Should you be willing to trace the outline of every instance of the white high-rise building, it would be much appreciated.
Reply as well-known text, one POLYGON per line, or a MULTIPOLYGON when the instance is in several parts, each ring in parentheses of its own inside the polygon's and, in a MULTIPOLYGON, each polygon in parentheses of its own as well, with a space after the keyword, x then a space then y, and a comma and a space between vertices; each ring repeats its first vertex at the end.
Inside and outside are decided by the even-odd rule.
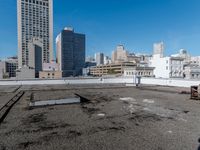
POLYGON ((162 42, 158 43, 154 43, 153 48, 153 54, 156 55, 160 55, 162 58, 164 55, 164 43, 162 42))
POLYGON ((29 50, 28 46, 31 40, 32 41, 34 37, 35 38, 42 39, 42 44, 43 54, 42 59, 44 60, 42 61, 47 63, 53 60, 53 0, 17 0, 17 4, 18 34, 18 57, 19 67, 26 66, 28 66, 29 60, 29 50))

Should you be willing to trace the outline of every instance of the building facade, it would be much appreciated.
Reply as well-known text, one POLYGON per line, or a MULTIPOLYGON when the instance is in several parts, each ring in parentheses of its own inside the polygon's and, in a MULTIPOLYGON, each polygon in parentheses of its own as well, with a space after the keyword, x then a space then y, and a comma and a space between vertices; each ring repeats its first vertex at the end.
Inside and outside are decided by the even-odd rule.
POLYGON ((192 64, 196 64, 200 66, 200 56, 193 56, 195 57, 191 57, 191 62, 192 64))
POLYGON ((124 76, 127 77, 139 76, 140 77, 154 77, 154 69, 156 68, 152 67, 146 67, 137 66, 133 67, 128 67, 124 68, 124 76))
POLYGON ((49 62, 54 59, 53 58, 53 0, 17 0, 17 9, 18 37, 18 57, 19 67, 26 66, 24 65, 28 66, 29 58, 29 52, 28 43, 34 38, 38 38, 42 39, 43 58, 43 62, 49 62))
POLYGON ((40 77, 40 79, 61 79, 62 77, 62 72, 60 71, 41 71, 39 75, 40 77))
POLYGON ((28 66, 23 66, 22 68, 18 68, 16 71, 16 79, 19 80, 31 79, 35 79, 35 73, 36 75, 35 70, 35 69, 28 66))
POLYGON ((123 45, 118 45, 115 51, 113 51, 112 56, 112 63, 120 63, 128 61, 127 55, 128 57, 128 51, 126 51, 123 45))
POLYGON ((184 67, 184 75, 185 79, 198 79, 199 81, 200 77, 200 66, 195 64, 191 64, 184 67))
POLYGON ((108 56, 104 56, 104 65, 107 65, 112 63, 112 61, 110 57, 108 56))
POLYGON ((177 56, 173 56, 165 57, 164 54, 164 43, 162 42, 160 43, 155 43, 153 46, 153 56, 151 57, 149 57, 148 62, 150 67, 154 67, 155 68, 154 73, 155 77, 158 78, 183 78, 184 76, 184 58, 180 57, 179 55, 177 56))
POLYGON ((87 56, 85 61, 88 62, 95 62, 95 58, 91 56, 87 56))
POLYGON ((186 52, 188 51, 184 49, 180 49, 178 54, 174 54, 170 56, 173 57, 179 57, 184 59, 184 65, 190 64, 191 60, 191 56, 186 52))
POLYGON ((134 67, 137 65, 133 63, 119 63, 117 64, 112 64, 106 65, 96 66, 90 67, 90 75, 96 76, 111 75, 117 75, 122 76, 124 73, 124 68, 129 67, 134 67))
POLYGON ((158 54, 161 55, 162 58, 164 55, 164 48, 165 50, 164 46, 164 42, 160 42, 158 43, 154 43, 153 46, 153 54, 156 55, 158 54))
POLYGON ((184 58, 178 57, 171 57, 169 63, 170 61, 170 66, 169 64, 170 70, 170 78, 184 78, 184 58))
POLYGON ((155 67, 154 73, 156 78, 183 78, 184 76, 184 59, 179 57, 161 57, 161 55, 159 54, 155 55, 153 55, 152 59, 150 61, 150 65, 148 66, 155 67))
POLYGON ((43 54, 43 50, 42 48, 43 46, 40 40, 36 39, 33 39, 33 40, 29 42, 28 46, 29 50, 29 57, 28 66, 35 69, 35 73, 36 73, 35 77, 38 78, 39 78, 39 72, 42 71, 42 66, 43 62, 42 58, 43 54))
POLYGON ((0 61, 0 79, 9 78, 15 78, 16 76, 16 71, 18 68, 18 59, 15 57, 12 57, 8 58, 8 59, 4 61, 0 61))
POLYGON ((4 72, 4 68, 5 68, 1 60, 0 62, 0 79, 3 79, 4 72))
POLYGON ((7 67, 6 66, 6 62, 4 61, 0 61, 0 79, 8 78, 9 77, 8 73, 6 69, 7 67))
POLYGON ((132 55, 128 55, 127 58, 128 63, 129 62, 138 63, 141 61, 141 57, 131 54, 132 55))
POLYGON ((63 77, 74 76, 82 75, 82 68, 84 68, 85 64, 85 35, 83 34, 75 33, 73 29, 71 28, 66 28, 57 36, 56 41, 57 57, 57 61, 60 65, 60 69, 63 73, 63 77))
POLYGON ((44 79, 58 79, 62 78, 62 73, 59 68, 61 68, 58 66, 60 65, 54 62, 50 62, 52 63, 43 63, 43 71, 40 71, 39 74, 39 78, 44 79))
POLYGON ((104 54, 102 53, 96 53, 95 56, 95 61, 98 66, 101 65, 105 64, 104 63, 104 54))

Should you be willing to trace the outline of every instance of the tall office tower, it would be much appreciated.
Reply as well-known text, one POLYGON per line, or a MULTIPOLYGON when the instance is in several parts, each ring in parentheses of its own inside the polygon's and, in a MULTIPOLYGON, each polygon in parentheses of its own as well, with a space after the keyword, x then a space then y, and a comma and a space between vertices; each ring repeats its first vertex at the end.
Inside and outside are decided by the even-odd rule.
POLYGON ((104 63, 104 54, 102 53, 96 53, 95 56, 95 61, 97 65, 97 66, 105 64, 104 63))
POLYGON ((29 53, 29 57, 28 66, 34 69, 35 69, 35 77, 38 78, 39 78, 39 72, 42 71, 43 67, 42 69, 43 62, 42 64, 42 53, 43 51, 42 46, 43 46, 42 42, 38 39, 33 38, 33 39, 28 45, 29 53))
POLYGON ((33 38, 37 38, 42 39, 43 58, 43 62, 47 62, 47 63, 53 60, 53 0, 17 0, 17 7, 18 27, 18 57, 19 67, 26 66, 24 65, 28 66, 29 58, 29 51, 28 44, 33 38))
POLYGON ((61 31, 61 33, 57 36, 56 41, 57 60, 57 61, 60 65, 60 69, 63 73, 63 77, 73 76, 77 76, 82 74, 82 68, 84 68, 85 62, 85 35, 76 33, 74 31, 72 28, 65 28, 65 29, 61 31))
POLYGON ((128 51, 126 51, 123 45, 118 45, 116 50, 114 52, 113 50, 112 57, 112 62, 115 63, 119 63, 124 62, 128 60, 127 55, 128 57, 128 51))
POLYGON ((159 54, 161 56, 159 57, 164 57, 164 43, 162 42, 158 43, 154 43, 153 48, 153 54, 155 55, 159 54))

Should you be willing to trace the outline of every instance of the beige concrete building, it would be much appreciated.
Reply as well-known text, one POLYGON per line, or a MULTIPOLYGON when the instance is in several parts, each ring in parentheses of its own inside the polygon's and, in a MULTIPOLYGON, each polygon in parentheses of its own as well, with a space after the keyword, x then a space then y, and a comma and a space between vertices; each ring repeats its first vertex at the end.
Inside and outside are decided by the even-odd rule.
POLYGON ((119 63, 117 64, 113 64, 105 65, 90 67, 90 75, 96 76, 111 75, 123 75, 124 73, 124 68, 129 67, 134 67, 137 65, 133 63, 119 63))
POLYGON ((129 55, 128 54, 127 59, 128 62, 139 63, 141 61, 141 57, 140 57, 133 55, 129 55))
POLYGON ((43 58, 43 62, 49 62, 54 59, 53 58, 53 0, 17 0, 17 13, 18 33, 18 57, 19 67, 26 66, 24 65, 28 66, 29 58, 29 52, 28 43, 34 38, 38 38, 42 39, 43 58))
POLYGON ((62 78, 62 71, 60 71, 59 66, 59 64, 52 62, 50 63, 44 63, 43 66, 43 71, 40 71, 39 74, 39 78, 44 79, 58 79, 62 78))
POLYGON ((31 79, 35 79, 35 69, 27 66, 24 66, 16 70, 16 79, 18 80, 31 79))
POLYGON ((8 74, 6 70, 6 62, 4 61, 0 61, 0 79, 4 79, 7 75, 8 78, 8 74))
POLYGON ((156 68, 152 67, 147 67, 139 66, 136 66, 132 67, 128 67, 124 68, 124 76, 127 77, 133 77, 135 75, 141 77, 154 77, 154 69, 156 68))
POLYGON ((128 57, 128 51, 126 51, 123 45, 118 45, 116 50, 114 52, 113 50, 112 57, 112 63, 116 64, 114 63, 120 63, 128 61, 127 55, 128 57))
POLYGON ((43 79, 61 79, 62 77, 62 72, 60 71, 41 71, 39 74, 40 78, 43 79))

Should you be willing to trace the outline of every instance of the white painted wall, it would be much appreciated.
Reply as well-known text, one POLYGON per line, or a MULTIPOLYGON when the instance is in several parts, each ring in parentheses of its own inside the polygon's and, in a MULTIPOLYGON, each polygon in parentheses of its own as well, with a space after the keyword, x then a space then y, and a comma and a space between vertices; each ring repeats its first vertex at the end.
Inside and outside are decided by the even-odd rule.
POLYGON ((151 67, 155 67, 154 72, 155 77, 158 78, 170 78, 170 57, 161 57, 161 55, 159 54, 155 54, 157 55, 153 55, 153 57, 150 61, 150 65, 151 67))
POLYGON ((141 81, 142 84, 146 84, 157 85, 169 86, 180 87, 190 87, 196 85, 200 85, 200 80, 194 80, 178 79, 157 79, 153 78, 155 79, 151 78, 142 78, 141 81))
MULTIPOLYGON (((127 84, 133 83, 133 78, 129 77, 116 77, 114 78, 94 78, 86 79, 88 78, 83 79, 79 79, 57 80, 26 80, 22 81, 6 80, 0 80, 0 85, 40 85, 50 85, 69 84, 121 84, 125 83, 123 84, 129 83, 127 84)), ((170 86, 185 87, 189 87, 194 85, 198 85, 200 84, 200 80, 193 80, 175 79, 164 79, 146 78, 141 78, 141 83, 144 84, 157 85, 170 86)))

